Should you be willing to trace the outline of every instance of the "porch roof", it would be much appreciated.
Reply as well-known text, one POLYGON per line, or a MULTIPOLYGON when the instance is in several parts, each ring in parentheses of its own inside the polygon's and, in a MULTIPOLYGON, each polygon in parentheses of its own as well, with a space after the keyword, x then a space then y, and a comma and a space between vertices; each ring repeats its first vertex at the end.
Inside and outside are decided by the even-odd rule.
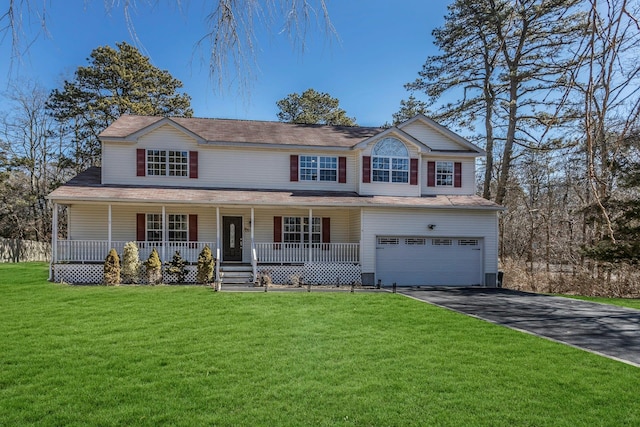
POLYGON ((216 188, 114 185, 101 185, 100 168, 90 168, 49 194, 48 199, 58 203, 90 202, 99 203, 145 203, 168 204, 185 204, 223 206, 237 205, 254 206, 341 207, 391 207, 400 208, 469 209, 502 210, 503 208, 495 203, 478 196, 457 196, 445 195, 418 197, 388 196, 363 196, 353 192, 307 191, 271 190, 216 188))

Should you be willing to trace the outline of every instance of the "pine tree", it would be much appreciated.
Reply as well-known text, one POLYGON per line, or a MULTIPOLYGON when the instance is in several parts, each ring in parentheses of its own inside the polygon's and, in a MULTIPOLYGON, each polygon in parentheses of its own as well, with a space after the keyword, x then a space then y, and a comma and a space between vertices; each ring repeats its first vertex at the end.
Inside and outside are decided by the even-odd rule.
POLYGON ((159 284, 162 280, 162 264, 157 251, 154 247, 147 260, 144 264, 146 268, 147 283, 152 285, 159 284))
POLYGON ((198 257, 197 270, 197 275, 196 279, 198 283, 205 284, 211 283, 213 278, 214 268, 214 261, 211 250, 208 246, 205 246, 201 252, 198 257))
POLYGON ((105 260, 104 267, 104 283, 107 285, 120 285, 120 261, 116 250, 112 248, 109 252, 105 260))
POLYGON ((122 260, 122 267, 121 274, 123 283, 136 284, 140 282, 140 271, 142 266, 139 257, 139 252, 137 244, 134 242, 129 242, 124 246, 122 260))
POLYGON ((176 251, 173 256, 172 260, 169 264, 167 271, 170 274, 175 278, 176 283, 185 283, 185 278, 187 273, 186 268, 186 263, 178 251, 176 251))
POLYGON ((141 54, 134 46, 122 42, 116 44, 117 49, 107 46, 98 47, 91 52, 88 66, 77 68, 73 80, 64 82, 64 88, 52 90, 47 106, 55 118, 69 134, 63 136, 71 139, 71 145, 76 147, 73 159, 69 159, 79 171, 100 163, 100 143, 97 135, 123 114, 153 115, 160 116, 191 116, 190 96, 176 92, 184 85, 167 71, 159 69, 151 64, 149 58, 141 54))
POLYGON ((301 94, 295 93, 289 94, 286 98, 279 100, 276 104, 280 110, 277 114, 278 119, 284 122, 300 124, 322 124, 338 126, 356 126, 355 118, 351 118, 346 115, 346 111, 339 107, 339 99, 331 97, 328 93, 320 93, 311 88, 305 91, 301 94))

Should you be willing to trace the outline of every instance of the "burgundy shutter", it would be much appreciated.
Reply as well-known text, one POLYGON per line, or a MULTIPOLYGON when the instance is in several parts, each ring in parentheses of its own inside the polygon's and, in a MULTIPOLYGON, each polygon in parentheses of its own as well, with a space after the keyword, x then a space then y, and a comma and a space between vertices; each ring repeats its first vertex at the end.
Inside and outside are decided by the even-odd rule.
POLYGON ((432 161, 431 161, 427 163, 427 186, 431 187, 435 187, 436 183, 436 163, 432 161))
POLYGON ((192 242, 197 242, 198 240, 198 216, 194 214, 189 214, 188 219, 188 233, 189 241, 192 242))
POLYGON ((363 156, 362 173, 362 182, 365 183, 370 183, 371 181, 371 157, 369 156, 363 156))
POLYGON ((293 182, 297 182, 298 180, 298 163, 299 157, 296 155, 291 155, 290 158, 290 181, 293 182))
POLYGON ((417 185, 418 183, 418 159, 410 159, 410 185, 417 185))
POLYGON ((273 243, 274 241, 273 250, 280 250, 282 247, 281 243, 282 241, 282 216, 274 216, 273 219, 274 222, 273 227, 273 243))
POLYGON ((347 181, 347 161, 346 157, 339 157, 338 160, 338 182, 341 183, 346 183, 347 181))
POLYGON ((145 176, 146 174, 146 149, 137 149, 136 152, 136 160, 137 176, 145 176))
POLYGON ((322 233, 321 240, 322 238, 322 243, 329 243, 331 242, 330 237, 331 233, 330 232, 330 218, 328 217, 323 217, 322 220, 322 233))
POLYGON ((189 151, 189 178, 193 179, 197 179, 198 177, 198 151, 189 151))
POLYGON ((146 239, 146 214, 142 213, 137 213, 136 218, 136 240, 139 241, 145 241, 146 239))
POLYGON ((458 188, 462 186, 462 167, 460 162, 455 162, 454 165, 454 187, 458 188))

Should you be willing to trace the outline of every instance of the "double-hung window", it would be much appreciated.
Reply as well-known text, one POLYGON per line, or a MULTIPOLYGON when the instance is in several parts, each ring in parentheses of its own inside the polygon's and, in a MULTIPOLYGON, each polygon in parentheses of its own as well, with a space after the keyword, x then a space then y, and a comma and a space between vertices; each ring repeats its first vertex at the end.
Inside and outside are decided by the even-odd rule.
MULTIPOLYGON (((167 217, 167 223, 168 233, 167 235, 168 241, 175 242, 188 241, 188 216, 185 214, 169 214, 167 217)), ((161 214, 146 214, 146 240, 152 242, 159 242, 163 241, 163 223, 161 214)))
POLYGON ((320 156, 314 156, 302 155, 299 157, 300 161, 300 181, 337 181, 338 162, 336 157, 320 156))
POLYGON ((187 151, 169 150, 165 150, 147 149, 147 175, 152 176, 161 176, 184 177, 188 177, 188 164, 189 156, 187 151))
POLYGON ((409 183, 409 154, 405 145, 397 139, 393 138, 385 138, 376 144, 372 153, 372 178, 373 182, 409 183))
POLYGON ((454 162, 446 161, 437 161, 436 164, 436 186, 454 186, 454 162))
MULTIPOLYGON (((309 243, 309 217, 283 217, 283 237, 282 241, 285 243, 309 243)), ((312 220, 311 235, 312 243, 321 243, 321 217, 313 217, 312 220)))

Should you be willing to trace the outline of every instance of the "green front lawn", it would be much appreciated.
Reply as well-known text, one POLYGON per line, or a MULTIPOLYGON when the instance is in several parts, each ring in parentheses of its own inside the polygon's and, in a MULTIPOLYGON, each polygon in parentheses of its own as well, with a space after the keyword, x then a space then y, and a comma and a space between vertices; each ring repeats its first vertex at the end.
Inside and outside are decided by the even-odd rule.
POLYGON ((228 425, 241 426, 362 425, 549 426, 640 425, 640 372, 637 368, 389 293, 215 293, 204 287, 187 286, 127 287, 71 286, 47 283, 44 264, 0 265, 0 425, 228 425))
POLYGON ((614 305, 631 308, 638 309, 640 310, 640 299, 611 298, 599 297, 576 296, 572 295, 560 295, 565 297, 601 303, 614 305))

